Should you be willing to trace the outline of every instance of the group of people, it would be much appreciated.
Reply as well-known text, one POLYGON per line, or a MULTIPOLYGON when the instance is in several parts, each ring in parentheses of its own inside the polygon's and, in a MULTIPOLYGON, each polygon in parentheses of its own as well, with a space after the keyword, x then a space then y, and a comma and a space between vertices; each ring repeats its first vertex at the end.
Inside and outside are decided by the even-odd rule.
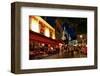
POLYGON ((58 46, 47 44, 35 42, 34 42, 30 44, 30 59, 40 59, 53 55, 58 54, 60 49, 59 48, 58 46))
POLYGON ((87 46, 84 42, 84 44, 70 45, 66 45, 62 46, 61 50, 61 54, 64 56, 62 57, 69 58, 82 57, 87 57, 87 46))
POLYGON ((87 40, 85 36, 81 37, 80 37, 75 40, 69 41, 67 44, 64 40, 63 43, 59 43, 59 45, 49 44, 41 43, 32 41, 32 43, 31 41, 29 47, 30 45, 30 53, 29 51, 30 56, 29 54, 30 59, 42 59, 47 57, 52 56, 57 54, 58 55, 54 57, 58 58, 56 57, 61 58, 59 57, 68 58, 74 58, 79 57, 77 58, 83 57, 87 57, 87 40))

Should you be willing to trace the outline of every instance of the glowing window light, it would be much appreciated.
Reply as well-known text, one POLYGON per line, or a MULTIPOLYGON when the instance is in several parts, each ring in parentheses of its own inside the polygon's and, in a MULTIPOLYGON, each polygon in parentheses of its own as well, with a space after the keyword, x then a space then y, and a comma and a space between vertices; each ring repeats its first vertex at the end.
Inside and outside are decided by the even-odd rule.
POLYGON ((45 36, 50 37, 50 32, 48 28, 45 28, 45 36))
POLYGON ((54 35, 53 33, 52 38, 55 39, 55 34, 54 35))
POLYGON ((40 32, 39 25, 39 21, 34 19, 33 17, 31 20, 30 27, 32 31, 39 33, 40 32))

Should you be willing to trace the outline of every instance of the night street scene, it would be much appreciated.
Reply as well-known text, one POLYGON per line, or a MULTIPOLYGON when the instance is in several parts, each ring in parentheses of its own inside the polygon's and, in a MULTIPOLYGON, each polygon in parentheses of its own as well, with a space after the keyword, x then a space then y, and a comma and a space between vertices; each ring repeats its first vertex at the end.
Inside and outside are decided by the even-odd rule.
POLYGON ((87 56, 87 50, 88 52, 87 47, 87 18, 71 17, 61 17, 45 16, 36 16, 30 15, 29 18, 29 60, 42 59, 55 59, 72 58, 86 58, 87 56))

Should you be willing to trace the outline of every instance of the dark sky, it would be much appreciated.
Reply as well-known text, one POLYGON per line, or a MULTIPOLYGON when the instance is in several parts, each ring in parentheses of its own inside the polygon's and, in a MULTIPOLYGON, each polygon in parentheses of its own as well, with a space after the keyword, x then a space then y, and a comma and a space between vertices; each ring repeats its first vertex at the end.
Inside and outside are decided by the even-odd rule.
POLYGON ((42 18, 46 20, 46 22, 48 22, 53 28, 56 24, 56 19, 60 19, 60 20, 62 23, 61 27, 62 26, 63 28, 63 25, 66 26, 67 26, 67 25, 72 27, 76 29, 74 30, 78 33, 82 33, 86 34, 87 32, 87 18, 79 18, 65 17, 53 17, 45 16, 41 16, 42 18), (64 24, 65 24, 66 25, 64 25, 64 24))

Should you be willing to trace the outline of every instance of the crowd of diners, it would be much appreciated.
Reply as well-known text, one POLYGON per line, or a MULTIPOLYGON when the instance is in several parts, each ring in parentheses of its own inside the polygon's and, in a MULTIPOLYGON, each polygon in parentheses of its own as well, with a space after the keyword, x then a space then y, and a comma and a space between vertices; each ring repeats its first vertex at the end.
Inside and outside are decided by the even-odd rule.
POLYGON ((77 44, 72 45, 68 44, 61 44, 57 45, 49 44, 41 43, 34 41, 36 42, 32 41, 30 43, 30 47, 29 45, 30 49, 29 47, 30 53, 29 51, 30 57, 29 55, 30 60, 33 59, 44 59, 42 58, 46 59, 44 58, 54 55, 58 54, 57 55, 57 56, 61 56, 61 54, 63 58, 67 58, 82 57, 87 57, 87 39, 85 38, 81 40, 79 39, 77 43, 77 44))
POLYGON ((65 51, 62 53, 66 55, 63 57, 70 57, 68 58, 73 57, 80 57, 85 56, 86 58, 87 54, 87 45, 85 43, 81 43, 83 44, 71 45, 62 46, 62 48, 63 46, 62 51, 65 51))
POLYGON ((31 42, 30 45, 30 59, 39 59, 50 56, 56 54, 58 54, 60 49, 59 48, 58 46, 48 44, 36 42, 31 42))

